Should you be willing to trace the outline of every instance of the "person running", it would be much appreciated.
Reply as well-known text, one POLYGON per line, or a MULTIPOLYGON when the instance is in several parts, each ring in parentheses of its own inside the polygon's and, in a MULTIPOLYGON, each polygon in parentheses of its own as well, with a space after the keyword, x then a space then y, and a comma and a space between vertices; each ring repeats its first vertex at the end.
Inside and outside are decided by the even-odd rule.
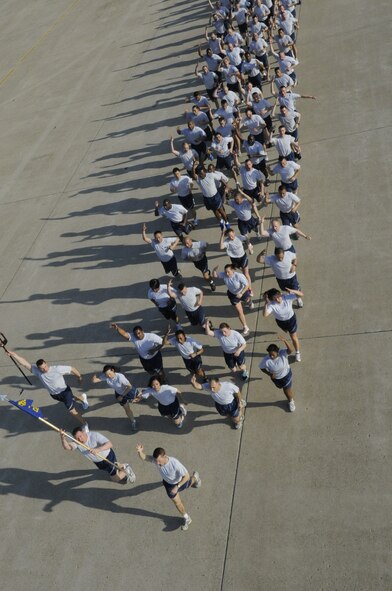
POLYGON ((296 228, 301 219, 300 214, 298 211, 300 205, 301 199, 295 194, 287 191, 286 187, 281 184, 278 188, 278 193, 270 195, 266 194, 264 200, 264 204, 268 205, 272 203, 276 205, 280 212, 280 217, 283 225, 292 226, 296 228))
POLYGON ((102 372, 98 375, 94 374, 91 380, 94 385, 105 381, 110 387, 114 389, 116 402, 124 409, 125 413, 131 422, 131 428, 134 432, 138 430, 137 422, 131 409, 130 405, 138 394, 137 388, 131 384, 127 378, 121 373, 119 369, 112 365, 106 364, 103 368, 102 372))
POLYGON ((149 283, 148 297, 157 308, 166 320, 171 320, 175 322, 177 329, 181 328, 177 311, 176 301, 167 294, 167 284, 161 284, 158 279, 152 279, 149 283))
POLYGON ((38 378, 41 383, 48 392, 52 399, 63 403, 71 415, 82 425, 87 428, 87 421, 80 415, 75 406, 76 401, 81 404, 83 410, 87 410, 89 406, 86 393, 80 395, 74 394, 69 385, 65 382, 64 375, 74 375, 81 384, 83 380, 82 374, 74 367, 67 365, 50 365, 43 359, 38 359, 34 365, 20 355, 12 351, 5 351, 7 355, 12 358, 38 378))
POLYGON ((247 279, 251 296, 253 296, 251 281, 249 270, 249 262, 245 250, 246 248, 251 255, 253 252, 253 247, 248 238, 241 235, 240 237, 235 236, 235 231, 231 228, 222 232, 219 245, 220 250, 226 250, 227 255, 229 256, 232 264, 235 268, 240 269, 247 279))
POLYGON ((175 277, 181 278, 182 277, 177 265, 177 261, 174 253, 172 249, 178 245, 180 241, 179 237, 176 238, 172 237, 168 238, 164 237, 162 231, 160 230, 155 231, 153 240, 147 236, 147 225, 143 223, 142 230, 142 238, 144 242, 150 245, 155 252, 163 267, 166 274, 170 273, 175 277))
POLYGON ((280 175, 281 183, 287 190, 296 194, 298 187, 298 182, 297 177, 301 168, 299 164, 293 161, 289 160, 282 156, 279 155, 278 162, 273 169, 269 171, 272 176, 276 175, 280 175))
POLYGON ((281 219, 273 218, 270 223, 270 227, 266 230, 264 228, 264 223, 265 217, 261 218, 261 233, 262 237, 269 238, 273 240, 276 248, 281 248, 285 251, 296 252, 290 237, 295 240, 300 236, 307 240, 311 240, 310 236, 305 234, 300 230, 289 225, 282 225, 281 219))
POLYGON ((194 241, 188 236, 186 236, 183 241, 183 247, 181 251, 181 258, 185 261, 191 261, 197 270, 198 269, 202 274, 204 279, 209 283, 212 292, 217 290, 208 266, 208 259, 206 255, 206 251, 208 247, 208 243, 204 241, 194 241))
POLYGON ((187 370, 193 375, 201 377, 205 379, 206 375, 202 365, 202 354, 204 353, 204 349, 202 345, 192 337, 187 336, 182 329, 176 331, 174 336, 170 336, 170 330, 167 331, 163 338, 163 345, 165 346, 169 344, 175 347, 180 354, 187 370))
POLYGON ((283 390, 283 391, 288 401, 289 412, 294 412, 296 408, 294 400, 294 394, 292 388, 292 372, 288 360, 288 356, 292 353, 293 349, 285 338, 279 335, 278 339, 284 343, 285 347, 280 349, 276 344, 270 344, 267 348, 267 354, 258 365, 262 372, 269 376, 276 387, 283 390))
POLYGON ((205 207, 208 211, 212 211, 219 222, 221 228, 230 227, 226 213, 223 204, 223 198, 217 187, 217 183, 223 183, 223 191, 225 190, 229 180, 222 172, 207 172, 204 166, 200 165, 195 168, 196 180, 202 193, 205 207))
POLYGON ((286 289, 288 293, 283 295, 279 290, 273 288, 264 293, 264 297, 265 303, 262 312, 264 318, 273 315, 277 324, 282 331, 288 332, 294 346, 295 352, 295 358, 297 362, 301 361, 300 347, 297 332, 297 319, 292 307, 295 300, 303 297, 303 291, 286 289))
POLYGON ((196 377, 192 375, 191 382, 195 390, 204 390, 210 394, 215 403, 215 408, 221 416, 230 417, 230 418, 235 429, 241 429, 244 418, 244 410, 246 403, 242 398, 240 389, 234 383, 223 381, 216 377, 208 379, 206 383, 200 384, 196 381, 196 377))
POLYGON ((228 204, 235 212, 238 218, 237 223, 240 234, 245 237, 253 231, 255 232, 258 239, 261 239, 260 228, 261 220, 255 201, 240 189, 237 189, 234 193, 234 197, 228 200, 228 204))
POLYGON ((226 364, 231 371, 234 372, 238 370, 241 371, 241 378, 245 381, 249 378, 249 374, 246 368, 245 355, 246 341, 240 333, 232 329, 228 324, 224 322, 219 325, 219 329, 210 329, 208 318, 205 327, 205 331, 208 336, 215 337, 219 342, 222 348, 224 357, 226 364))
POLYGON ((242 273, 237 272, 235 266, 231 264, 226 264, 223 272, 218 273, 218 265, 213 270, 213 276, 221 278, 225 282, 227 289, 227 295, 231 304, 235 307, 240 321, 243 327, 243 336, 249 335, 250 331, 249 327, 247 326, 242 304, 242 303, 246 303, 251 311, 254 309, 254 305, 248 283, 248 281, 242 273))
POLYGON ((175 234, 182 240, 184 234, 189 234, 194 229, 194 225, 190 222, 188 222, 188 210, 180 204, 172 204, 168 198, 163 201, 161 208, 158 200, 155 201, 155 217, 161 216, 168 219, 175 234))
POLYGON ((72 436, 78 443, 68 439, 65 431, 60 430, 60 438, 63 449, 67 451, 73 451, 77 450, 88 459, 95 463, 96 467, 100 470, 106 471, 109 475, 111 481, 122 484, 135 482, 136 478, 134 472, 129 464, 118 464, 116 456, 111 441, 99 432, 91 431, 86 432, 82 427, 76 427, 72 432, 72 436))
POLYGON ((195 226, 197 226, 199 222, 196 215, 194 198, 192 193, 193 181, 188 175, 181 175, 179 168, 176 167, 172 169, 173 176, 170 182, 169 187, 170 192, 174 194, 176 193, 181 204, 187 211, 191 222, 195 226))
POLYGON ((145 400, 152 396, 158 401, 158 409, 161 416, 171 419, 174 424, 178 429, 182 428, 184 420, 187 414, 187 411, 183 403, 180 391, 174 387, 167 384, 163 384, 162 380, 157 376, 150 377, 150 379, 148 388, 143 388, 141 392, 133 401, 138 404, 141 400, 145 400))
POLYGON ((118 334, 126 340, 133 343, 139 356, 139 359, 144 370, 152 376, 160 376, 164 381, 165 377, 163 367, 163 361, 160 349, 162 348, 163 344, 162 338, 154 333, 145 333, 142 327, 138 325, 134 327, 131 334, 119 326, 115 323, 111 323, 111 327, 115 329, 118 334))
POLYGON ((204 309, 202 306, 203 298, 203 294, 202 290, 196 287, 187 287, 184 283, 180 283, 177 288, 173 288, 173 281, 169 280, 167 287, 167 293, 171 298, 179 300, 192 326, 201 325, 203 329, 206 321, 204 309))
MULTIPOLYGON (((264 197, 264 187, 266 179, 265 175, 258 169, 254 167, 251 159, 247 158, 244 163, 240 166, 239 171, 241 176, 243 191, 250 197, 260 203, 261 203, 264 197)), ((238 184, 236 188, 240 188, 238 184)))
POLYGON ((198 160, 199 157, 196 151, 192 149, 189 143, 185 141, 181 144, 182 148, 181 151, 175 150, 174 145, 174 140, 172 136, 170 139, 171 153, 175 156, 180 159, 189 177, 193 179, 195 178, 194 171, 194 165, 198 160))
MULTIPOLYGON (((282 291, 291 290, 299 290, 300 288, 297 276, 296 275, 297 262, 296 253, 289 250, 286 251, 282 248, 275 248, 274 255, 266 255, 266 250, 264 250, 257 256, 257 262, 264 264, 272 268, 279 286, 282 291)), ((303 303, 300 297, 298 300, 298 307, 303 307, 303 303)))
POLYGON ((140 442, 136 447, 139 456, 141 460, 153 463, 158 470, 162 478, 162 483, 165 488, 167 494, 172 501, 185 521, 181 527, 182 531, 188 530, 189 526, 192 522, 190 515, 186 511, 179 493, 190 487, 196 488, 200 488, 201 484, 201 480, 198 472, 194 471, 191 477, 183 464, 178 459, 168 456, 163 448, 159 447, 154 450, 152 456, 145 454, 143 445, 140 442))

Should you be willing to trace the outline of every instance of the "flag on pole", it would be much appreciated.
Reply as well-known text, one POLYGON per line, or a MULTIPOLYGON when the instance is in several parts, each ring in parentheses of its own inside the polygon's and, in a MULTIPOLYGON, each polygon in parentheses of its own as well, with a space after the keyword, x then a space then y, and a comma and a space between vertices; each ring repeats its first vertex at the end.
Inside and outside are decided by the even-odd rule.
POLYGON ((40 408, 34 405, 34 401, 31 399, 24 399, 17 401, 9 400, 10 403, 18 408, 24 412, 38 419, 42 419, 44 417, 40 408))

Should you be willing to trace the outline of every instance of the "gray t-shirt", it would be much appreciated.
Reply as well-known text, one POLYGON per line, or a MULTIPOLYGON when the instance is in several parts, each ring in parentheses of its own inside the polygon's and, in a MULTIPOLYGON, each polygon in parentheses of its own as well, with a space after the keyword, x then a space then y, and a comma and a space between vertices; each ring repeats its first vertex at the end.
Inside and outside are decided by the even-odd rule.
POLYGON ((42 373, 34 363, 31 367, 31 372, 36 376, 37 376, 43 385, 51 395, 57 395, 64 391, 67 387, 66 383, 63 376, 71 374, 71 366, 56 365, 58 366, 49 366, 48 372, 42 373))

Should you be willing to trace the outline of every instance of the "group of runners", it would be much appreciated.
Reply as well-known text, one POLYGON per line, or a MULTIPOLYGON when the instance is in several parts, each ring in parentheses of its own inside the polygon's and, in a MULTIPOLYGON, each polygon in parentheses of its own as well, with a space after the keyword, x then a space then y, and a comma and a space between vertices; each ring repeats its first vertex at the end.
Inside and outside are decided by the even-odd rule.
MULTIPOLYGON (((191 325, 219 342, 226 366, 244 383, 249 379, 245 354, 250 329, 246 321, 245 306, 252 312, 255 306, 248 256, 253 254, 252 232, 259 241, 266 239, 274 244, 274 253, 268 255, 265 249, 256 256, 257 263, 271 268, 279 287, 266 290, 261 301, 263 317, 273 316, 279 328, 290 336, 290 341, 283 336, 278 336, 281 346, 271 342, 259 367, 286 396, 289 412, 295 411, 289 355, 294 352, 297 363, 302 360, 293 305, 303 308, 302 293, 296 273, 298 258, 292 240, 311 238, 298 228, 300 199, 297 193, 301 154, 299 139, 300 116, 296 104, 299 99, 316 97, 296 93, 298 57, 296 45, 298 0, 221 0, 213 4, 208 0, 211 11, 204 41, 199 48, 195 76, 205 85, 205 91, 196 91, 185 100, 193 106, 184 114, 184 125, 176 128, 181 140, 170 139, 170 150, 179 163, 173 169, 168 191, 174 196, 155 203, 155 216, 162 217, 164 230, 156 230, 150 237, 146 223, 142 228, 142 240, 152 248, 170 279, 151 278, 146 289, 148 298, 164 318, 166 329, 160 334, 145 332, 141 324, 128 329, 113 322, 110 327, 122 338, 133 344, 149 380, 145 388, 138 388, 113 364, 105 364, 101 372, 92 376, 91 384, 105 383, 114 390, 115 400, 124 410, 134 432, 140 427, 132 409, 152 396, 158 403, 158 411, 178 429, 183 428, 187 410, 180 390, 168 383, 162 351, 165 347, 174 347, 182 359, 194 389, 204 391, 211 396, 220 415, 229 418, 234 429, 242 429, 246 404, 239 386, 232 382, 209 376, 203 362, 204 345, 183 329, 179 303, 191 325), (215 328, 205 312, 203 290, 184 280, 179 267, 176 252, 180 252, 181 261, 193 264, 213 293, 217 290, 219 280, 225 284, 228 298, 242 327, 241 332, 234 329, 226 318, 215 328), (221 272, 217 266, 210 269, 208 243, 195 238, 199 225, 206 223, 205 216, 198 219, 194 191, 199 188, 205 209, 213 214, 220 229, 219 250, 225 251, 230 259, 221 272), (271 218, 268 228, 260 211, 271 204, 277 207, 280 216, 271 218), (238 231, 230 224, 227 207, 235 213, 238 231), (268 189, 278 178, 276 193, 268 189), (269 163, 277 157, 273 168, 269 163)), ((43 358, 33 364, 13 351, 5 352, 36 376, 54 399, 63 403, 79 424, 71 434, 60 431, 61 444, 66 451, 78 450, 119 483, 134 482, 135 476, 129 464, 118 464, 111 442, 101 434, 90 430, 76 403, 88 410, 87 394, 75 395, 63 377, 70 374, 83 381, 78 369, 65 365, 50 366, 43 358)), ((151 461, 160 472, 167 493, 184 519, 182 529, 187 530, 192 520, 184 507, 179 493, 189 487, 200 488, 201 480, 198 471, 191 473, 175 458, 168 456, 164 448, 158 447, 148 456, 139 442, 137 452, 141 460, 151 461)))

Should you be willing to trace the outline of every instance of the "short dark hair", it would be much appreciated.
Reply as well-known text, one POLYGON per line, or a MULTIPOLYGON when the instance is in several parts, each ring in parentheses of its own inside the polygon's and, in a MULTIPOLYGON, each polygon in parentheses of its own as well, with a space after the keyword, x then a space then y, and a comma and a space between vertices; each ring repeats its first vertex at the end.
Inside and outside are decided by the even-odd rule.
POLYGON ((118 370, 120 369, 112 365, 108 364, 106 364, 103 368, 102 373, 106 373, 108 370, 112 370, 112 371, 116 372, 120 371, 118 370))
POLYGON ((229 328, 230 330, 230 327, 228 323, 224 322, 222 322, 221 324, 220 322, 219 329, 225 328, 229 328))
POLYGON ((270 288, 272 289, 266 291, 265 294, 270 300, 274 298, 276 295, 280 295, 281 293, 278 289, 274 288, 270 288))
POLYGON ((154 449, 153 454, 153 458, 156 459, 160 456, 165 455, 166 455, 166 453, 165 449, 161 447, 158 447, 154 449))
POLYGON ((184 330, 179 329, 179 331, 178 329, 175 333, 175 336, 178 337, 180 335, 184 335, 182 336, 186 337, 186 335, 184 331, 184 330))
POLYGON ((181 291, 186 287, 185 283, 180 283, 178 286, 178 290, 181 291))
POLYGON ((135 335, 136 331, 139 331, 140 330, 144 332, 142 326, 140 325, 136 325, 133 329, 132 331, 135 335))
POLYGON ((36 362, 37 367, 38 367, 42 366, 45 362, 45 360, 43 359, 38 359, 36 362))
POLYGON ((165 200, 164 198, 163 205, 164 206, 172 203, 171 202, 170 200, 166 198, 165 200))
POLYGON ((78 432, 84 432, 83 428, 82 426, 79 426, 75 427, 72 431, 72 436, 75 437, 78 432))
POLYGON ((154 236, 155 238, 157 234, 162 234, 162 230, 157 230, 154 232, 154 236))
POLYGON ((160 377, 158 375, 154 375, 149 379, 148 386, 151 387, 154 380, 158 381, 159 384, 162 385, 162 381, 160 377))
POLYGON ((154 278, 155 279, 151 279, 149 283, 150 288, 154 290, 160 287, 160 283, 158 279, 154 278))
POLYGON ((277 255, 285 252, 283 248, 279 247, 276 247, 274 251, 274 254, 277 255))
POLYGON ((180 169, 178 167, 174 167, 172 171, 174 175, 175 172, 180 172, 180 169))
POLYGON ((274 352, 279 353, 279 348, 275 343, 274 345, 273 343, 269 345, 266 350, 267 350, 268 353, 274 352))

